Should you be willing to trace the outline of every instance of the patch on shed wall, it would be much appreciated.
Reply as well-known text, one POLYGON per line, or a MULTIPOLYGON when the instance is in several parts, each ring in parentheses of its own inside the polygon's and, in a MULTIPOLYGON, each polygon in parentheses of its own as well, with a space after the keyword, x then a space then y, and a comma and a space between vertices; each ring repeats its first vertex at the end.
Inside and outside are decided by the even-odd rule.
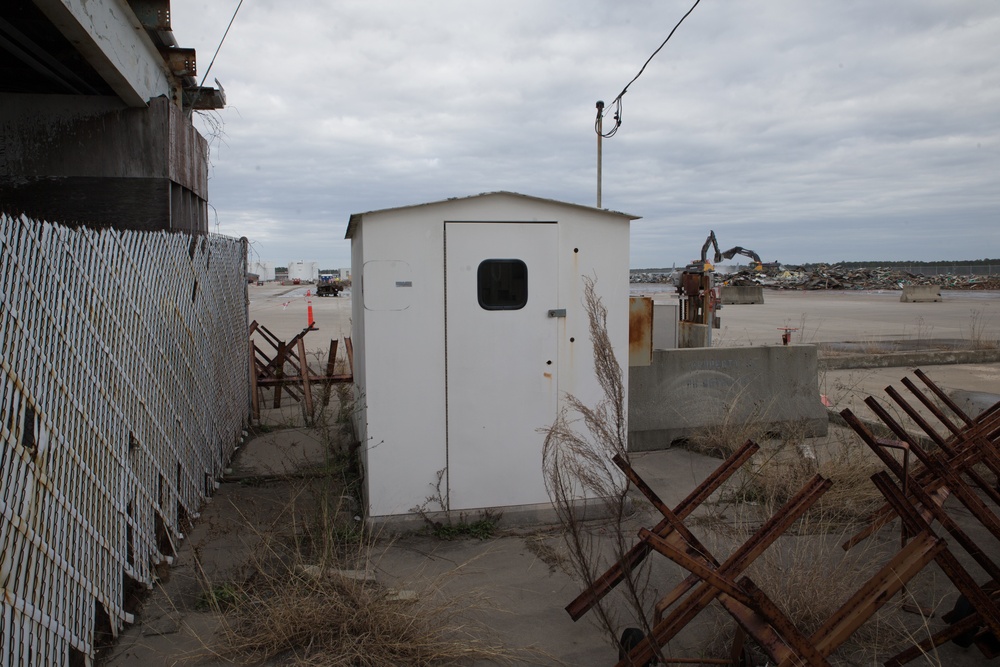
POLYGON ((411 297, 413 286, 410 263, 399 260, 372 260, 364 263, 362 277, 363 301, 365 309, 371 311, 400 311, 408 309, 411 303, 411 297))

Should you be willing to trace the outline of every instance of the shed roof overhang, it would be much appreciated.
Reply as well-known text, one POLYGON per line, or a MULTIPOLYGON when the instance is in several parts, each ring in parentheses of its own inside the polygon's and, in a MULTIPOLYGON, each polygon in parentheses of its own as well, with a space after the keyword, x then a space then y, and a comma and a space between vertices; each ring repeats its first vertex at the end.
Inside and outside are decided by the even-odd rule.
POLYGON ((384 209, 379 209, 350 215, 349 221, 345 235, 345 239, 352 238, 364 216, 394 211, 402 211, 432 206, 445 205, 458 201, 466 201, 480 198, 495 197, 507 197, 520 198, 550 205, 555 205, 606 214, 610 216, 632 220, 640 219, 642 217, 625 213, 552 199, 506 191, 494 191, 463 197, 455 197, 437 201, 384 209))

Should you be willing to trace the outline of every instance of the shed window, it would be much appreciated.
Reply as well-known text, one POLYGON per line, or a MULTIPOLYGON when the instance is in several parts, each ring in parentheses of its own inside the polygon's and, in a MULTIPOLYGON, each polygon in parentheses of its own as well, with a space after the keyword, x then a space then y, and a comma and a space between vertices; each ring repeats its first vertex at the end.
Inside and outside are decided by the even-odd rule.
POLYGON ((528 286, 527 267, 523 261, 515 259, 486 259, 479 265, 477 274, 479 303, 482 308, 488 310, 517 310, 526 306, 528 295, 528 286))

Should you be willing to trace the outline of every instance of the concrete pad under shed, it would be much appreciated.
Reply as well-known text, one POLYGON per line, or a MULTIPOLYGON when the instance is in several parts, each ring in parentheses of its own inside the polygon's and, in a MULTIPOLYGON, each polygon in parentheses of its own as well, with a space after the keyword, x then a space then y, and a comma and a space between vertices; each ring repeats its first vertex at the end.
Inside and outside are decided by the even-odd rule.
POLYGON ((765 430, 775 430, 792 424, 808 436, 826 435, 828 420, 819 395, 816 347, 809 345, 790 345, 747 348, 705 348, 654 351, 653 362, 649 367, 631 368, 629 378, 629 451, 644 451, 667 448, 676 440, 690 437, 725 422, 757 424, 765 430))

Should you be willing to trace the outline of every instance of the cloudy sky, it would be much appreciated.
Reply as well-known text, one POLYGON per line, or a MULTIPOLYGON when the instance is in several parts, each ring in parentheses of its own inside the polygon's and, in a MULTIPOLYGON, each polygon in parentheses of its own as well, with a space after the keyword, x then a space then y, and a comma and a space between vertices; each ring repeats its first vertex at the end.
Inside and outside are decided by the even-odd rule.
MULTIPOLYGON (((623 123, 616 136, 603 142, 603 207, 643 216, 631 226, 632 267, 668 266, 695 258, 711 229, 724 249, 738 245, 754 249, 765 259, 791 263, 850 260, 957 260, 1000 256, 1000 4, 978 0, 766 0, 703 0, 624 95, 623 123)), ((225 86, 229 107, 197 121, 212 142, 210 188, 214 232, 249 238, 264 261, 318 260, 324 269, 349 265, 349 243, 343 239, 349 214, 504 189, 591 206, 596 203, 595 101, 612 102, 692 4, 690 0, 245 0, 208 76, 225 86)), ((172 27, 180 45, 197 48, 200 76, 206 69, 240 0, 172 0, 172 27)))

